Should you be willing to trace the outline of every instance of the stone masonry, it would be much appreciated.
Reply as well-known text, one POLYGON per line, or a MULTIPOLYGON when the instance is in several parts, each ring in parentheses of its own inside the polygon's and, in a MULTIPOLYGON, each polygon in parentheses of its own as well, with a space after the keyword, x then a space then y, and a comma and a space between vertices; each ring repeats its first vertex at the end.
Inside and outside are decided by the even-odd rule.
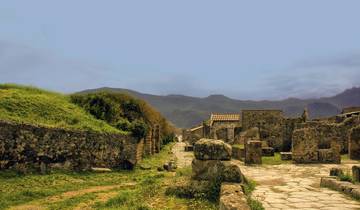
POLYGON ((249 165, 252 164, 261 164, 262 162, 262 145, 261 141, 251 140, 252 141, 247 141, 247 143, 245 145, 245 164, 249 165))
POLYGON ((55 167, 66 168, 72 170, 85 170, 94 167, 121 168, 131 168, 137 163, 139 156, 138 150, 141 149, 141 141, 129 135, 91 132, 74 131, 56 128, 48 128, 25 124, 20 124, 0 121, 0 169, 4 169, 15 168, 25 173, 29 169, 33 169, 37 170, 55 167))
POLYGON ((349 141, 349 155, 350 159, 359 160, 360 160, 360 126, 357 127, 352 129, 350 134, 349 141))

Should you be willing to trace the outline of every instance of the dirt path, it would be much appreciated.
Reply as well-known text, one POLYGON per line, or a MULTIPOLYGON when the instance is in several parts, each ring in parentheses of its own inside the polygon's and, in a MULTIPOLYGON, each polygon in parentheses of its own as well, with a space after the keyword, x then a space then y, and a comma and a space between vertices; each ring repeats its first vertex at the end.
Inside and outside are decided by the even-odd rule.
MULTIPOLYGON (((11 208, 9 209, 16 210, 35 210, 46 209, 46 206, 53 203, 64 201, 64 200, 84 195, 90 193, 98 193, 97 199, 102 200, 105 198, 109 197, 108 194, 113 196, 113 192, 106 192, 109 191, 116 190, 120 188, 123 188, 132 187, 136 185, 136 183, 126 183, 121 185, 100 186, 96 186, 84 189, 73 191, 71 191, 65 192, 59 195, 52 196, 39 200, 33 201, 29 203, 17 206, 11 208)), ((85 207, 81 208, 79 209, 85 209, 83 208, 85 207)), ((84 206, 87 207, 88 205, 84 206)))
POLYGON ((194 157, 193 152, 185 152, 184 149, 186 144, 183 142, 178 142, 173 146, 172 151, 176 157, 177 165, 180 168, 185 168, 183 167, 191 166, 191 163, 194 157))
MULTIPOLYGON (((329 209, 338 210, 360 209, 360 202, 353 200, 349 197, 336 191, 325 188, 320 188, 320 178, 328 175, 331 167, 338 167, 338 165, 324 165, 320 164, 308 165, 297 165, 291 164, 259 166, 254 167, 244 166, 242 163, 241 169, 245 176, 257 182, 258 184, 252 196, 262 202, 266 210, 281 209, 314 209, 312 210, 318 209, 325 210, 329 209)), ((351 164, 343 164, 340 166, 348 170, 351 166, 351 164)))

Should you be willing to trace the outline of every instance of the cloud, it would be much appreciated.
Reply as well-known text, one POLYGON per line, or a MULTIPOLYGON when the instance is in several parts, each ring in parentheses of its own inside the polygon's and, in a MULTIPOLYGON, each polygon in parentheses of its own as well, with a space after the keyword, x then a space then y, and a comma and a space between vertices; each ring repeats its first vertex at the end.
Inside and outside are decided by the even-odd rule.
POLYGON ((65 92, 69 92, 81 89, 85 87, 91 87, 94 83, 99 85, 99 81, 106 79, 100 71, 104 71, 104 67, 60 56, 47 51, 33 48, 27 46, 19 45, 7 42, 0 42, 0 83, 16 83, 40 86, 44 88, 48 88, 54 90, 59 90, 65 92))
POLYGON ((324 58, 316 60, 311 60, 300 63, 293 66, 285 73, 268 78, 265 84, 271 93, 271 97, 278 98, 296 97, 303 98, 315 98, 334 95, 354 86, 360 86, 360 54, 352 54, 330 58, 324 58))

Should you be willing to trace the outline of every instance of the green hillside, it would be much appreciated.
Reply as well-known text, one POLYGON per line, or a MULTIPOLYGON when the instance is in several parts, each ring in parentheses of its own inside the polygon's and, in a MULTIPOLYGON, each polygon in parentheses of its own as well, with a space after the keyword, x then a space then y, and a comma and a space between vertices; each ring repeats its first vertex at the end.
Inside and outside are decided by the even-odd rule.
POLYGON ((94 117, 81 108, 70 101, 70 97, 57 93, 47 91, 36 88, 16 85, 9 84, 0 85, 0 120, 27 123, 49 127, 57 127, 76 130, 89 130, 93 131, 117 133, 122 132, 103 121, 95 119, 94 117))

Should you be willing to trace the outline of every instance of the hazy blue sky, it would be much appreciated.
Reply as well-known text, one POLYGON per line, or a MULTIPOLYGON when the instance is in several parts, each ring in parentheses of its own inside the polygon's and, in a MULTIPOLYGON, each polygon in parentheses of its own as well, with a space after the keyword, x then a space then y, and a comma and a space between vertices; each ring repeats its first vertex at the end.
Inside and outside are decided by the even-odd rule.
POLYGON ((144 92, 158 94, 183 94, 197 96, 205 96, 211 94, 224 94, 235 98, 248 99, 278 99, 290 97, 313 97, 333 95, 347 88, 360 85, 360 1, 356 0, 281 0, 262 1, 218 0, 183 0, 179 1, 159 0, 98 1, 80 0, 42 1, 10 0, 0 2, 0 83, 7 82, 29 84, 64 92, 69 92, 104 86, 128 88, 144 92))

